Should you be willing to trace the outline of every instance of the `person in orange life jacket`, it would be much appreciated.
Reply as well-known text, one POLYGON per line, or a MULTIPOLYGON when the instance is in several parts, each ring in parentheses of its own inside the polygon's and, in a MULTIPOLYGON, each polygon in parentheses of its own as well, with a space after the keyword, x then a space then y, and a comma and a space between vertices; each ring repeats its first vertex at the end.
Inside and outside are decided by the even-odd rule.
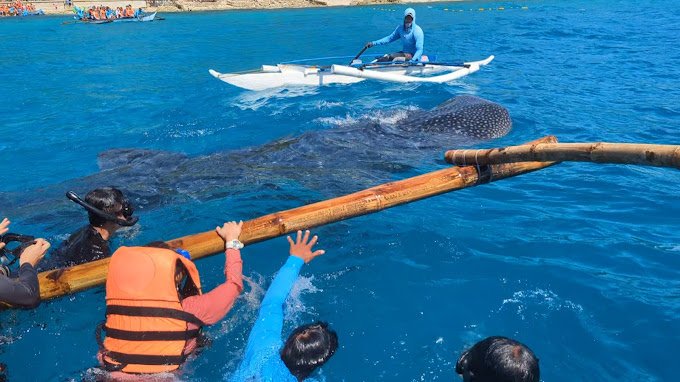
POLYGON ((472 347, 464 352, 457 361, 455 368, 456 373, 462 376, 464 382, 540 382, 539 360, 527 346, 515 340, 506 337, 492 336, 478 342, 472 347))
POLYGON ((145 374, 176 371, 197 346, 197 339, 201 326, 214 324, 224 318, 243 289, 242 276, 242 262, 240 252, 243 245, 239 240, 243 223, 227 222, 221 227, 216 227, 216 231, 225 244, 225 282, 207 293, 202 293, 198 271, 192 261, 181 254, 170 249, 145 247, 121 247, 111 257, 106 286, 106 321, 100 327, 107 337, 102 341, 98 330, 98 339, 100 346, 98 357, 103 368, 110 371, 113 378, 124 378, 130 374, 145 374))
POLYGON ((0 260, 7 259, 5 251, 10 252, 14 252, 10 256, 14 255, 14 259, 6 265, 2 262, 2 272, 0 272, 0 302, 31 308, 38 306, 40 302, 40 293, 36 267, 50 247, 50 243, 42 239, 34 239, 27 236, 28 240, 16 239, 23 235, 14 235, 14 238, 10 238, 11 234, 4 235, 9 231, 10 222, 6 217, 0 223, 0 256, 0 260), (15 260, 18 255, 20 265, 18 277, 14 277, 9 274, 9 267, 15 260), (26 241, 11 251, 5 248, 6 243, 11 241, 26 241))

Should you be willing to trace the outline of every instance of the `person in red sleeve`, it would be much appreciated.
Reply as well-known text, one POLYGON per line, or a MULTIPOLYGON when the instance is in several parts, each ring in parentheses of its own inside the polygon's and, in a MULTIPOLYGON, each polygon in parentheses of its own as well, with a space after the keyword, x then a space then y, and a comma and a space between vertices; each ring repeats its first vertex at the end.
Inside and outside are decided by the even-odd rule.
POLYGON ((121 247, 111 256, 106 285, 106 319, 98 331, 99 350, 98 358, 103 368, 112 373, 111 377, 118 379, 135 374, 146 374, 176 371, 196 348, 201 326, 214 324, 225 317, 243 288, 240 250, 243 246, 239 239, 243 223, 231 221, 216 229, 216 233, 225 241, 225 282, 206 293, 202 293, 198 272, 193 262, 180 251, 164 248, 142 247, 121 247), (101 331, 106 333, 105 339, 101 341, 101 331))

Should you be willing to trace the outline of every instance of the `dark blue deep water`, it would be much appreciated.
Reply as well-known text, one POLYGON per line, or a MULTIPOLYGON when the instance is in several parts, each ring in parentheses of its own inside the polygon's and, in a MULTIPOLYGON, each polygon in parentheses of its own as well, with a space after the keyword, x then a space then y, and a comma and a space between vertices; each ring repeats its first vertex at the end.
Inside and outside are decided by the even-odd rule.
MULTIPOLYGON (((448 85, 400 85, 367 81, 349 86, 245 92, 212 78, 206 70, 235 71, 302 58, 356 54, 365 41, 384 36, 398 24, 404 6, 170 14, 161 22, 97 25, 63 24, 67 17, 0 19, 0 215, 13 219, 12 230, 46 237, 55 244, 82 225, 86 215, 62 196, 69 188, 84 194, 92 187, 114 184, 128 190, 138 206, 141 225, 116 237, 113 245, 133 245, 206 231, 225 220, 252 218, 444 167, 443 151, 462 145, 458 141, 432 148, 389 148, 389 136, 370 164, 339 155, 342 172, 313 166, 330 150, 323 134, 346 128, 340 144, 362 143, 366 130, 347 128, 357 121, 365 126, 390 125, 412 111, 431 108, 457 94, 473 94, 506 106, 514 121, 513 131, 504 138, 478 144, 480 148, 517 144, 553 133, 563 142, 598 141, 680 144, 680 7, 661 1, 546 1, 417 4, 418 21, 426 32, 426 52, 442 58, 476 60, 494 54, 497 60, 479 72, 448 85), (289 164, 284 151, 266 156, 225 156, 230 151, 250 152, 267 143, 313 131, 320 137, 309 159, 289 164), (155 150, 164 159, 146 164, 147 177, 127 178, 116 172, 99 172, 113 160, 107 150, 118 148, 155 150), (179 154, 195 159, 196 166, 164 171, 179 154), (405 160, 397 164, 393 150, 403 150, 405 160)), ((538 172, 453 193, 316 229, 327 254, 306 267, 288 306, 286 329, 316 319, 328 320, 339 333, 341 348, 321 373, 327 381, 455 381, 454 364, 462 350, 488 335, 507 335, 526 343, 539 355, 543 381, 676 381, 677 349, 680 345, 680 173, 673 169, 566 163, 538 172)), ((102 287, 42 304, 37 310, 0 312, 0 361, 7 364, 11 381, 60 381, 85 379, 96 364, 94 327, 104 317, 104 292, 102 287)), ((207 329, 213 344, 185 366, 181 381, 219 381, 235 369, 264 290, 287 255, 286 239, 278 238, 243 249, 247 289, 224 321, 207 329)), ((207 290, 222 281, 222 254, 197 262, 207 290)))

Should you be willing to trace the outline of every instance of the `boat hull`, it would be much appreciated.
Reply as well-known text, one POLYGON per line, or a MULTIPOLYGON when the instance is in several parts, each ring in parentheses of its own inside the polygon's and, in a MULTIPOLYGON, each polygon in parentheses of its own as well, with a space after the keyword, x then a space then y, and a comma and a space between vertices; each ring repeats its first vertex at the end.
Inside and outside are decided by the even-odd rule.
POLYGON ((322 66, 290 65, 283 64, 275 65, 263 65, 261 69, 255 71, 236 73, 221 73, 209 68, 209 73, 216 78, 231 85, 248 90, 258 91, 273 88, 291 86, 321 86, 331 84, 348 84, 360 82, 366 79, 371 79, 395 82, 421 82, 442 83, 447 82, 463 77, 476 71, 493 60, 495 56, 491 56, 484 60, 467 63, 463 65, 432 65, 426 64, 414 66, 403 65, 369 65, 363 68, 358 68, 340 65, 322 66))

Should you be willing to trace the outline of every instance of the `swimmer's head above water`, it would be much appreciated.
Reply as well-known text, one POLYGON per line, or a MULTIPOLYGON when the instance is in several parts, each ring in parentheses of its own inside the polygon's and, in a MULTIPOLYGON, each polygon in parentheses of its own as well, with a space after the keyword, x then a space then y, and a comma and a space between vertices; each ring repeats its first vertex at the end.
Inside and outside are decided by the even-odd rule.
POLYGON ((288 369, 299 381, 303 381, 317 368, 321 366, 331 358, 335 352, 338 346, 338 340, 337 335, 333 330, 329 328, 327 323, 319 321, 312 324, 304 325, 297 328, 293 331, 286 341, 283 348, 280 353, 281 358, 288 369))
POLYGON ((464 382, 540 382, 539 360, 527 346, 517 341, 505 337, 493 336, 480 341, 463 353, 457 362, 455 370, 457 374, 461 375, 464 382))
POLYGON ((69 199, 84 207, 88 212, 90 224, 95 227, 101 227, 108 222, 114 223, 121 226, 131 226, 137 223, 139 217, 133 217, 134 208, 127 198, 123 194, 120 190, 114 187, 103 187, 90 191, 86 196, 84 202, 74 191, 69 191, 66 195, 69 199))

